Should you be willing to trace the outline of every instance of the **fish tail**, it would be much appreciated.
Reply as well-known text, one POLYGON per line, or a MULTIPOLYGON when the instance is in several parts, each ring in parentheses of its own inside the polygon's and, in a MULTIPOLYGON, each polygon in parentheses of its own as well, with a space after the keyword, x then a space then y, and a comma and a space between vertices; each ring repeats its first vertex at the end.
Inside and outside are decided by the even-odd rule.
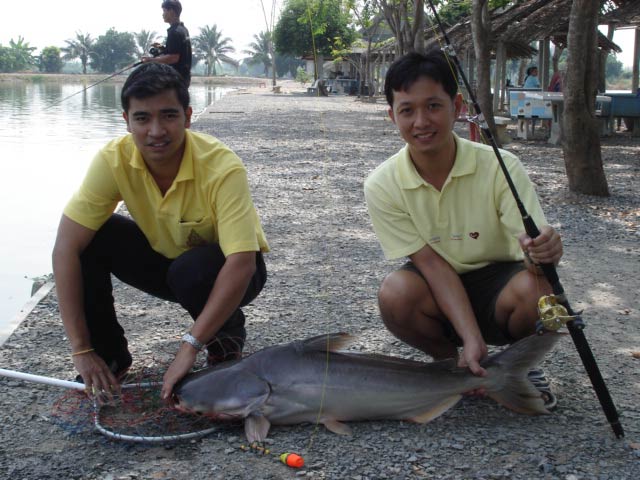
POLYGON ((486 389, 488 395, 502 405, 517 412, 532 415, 550 413, 545 407, 540 392, 534 386, 527 376, 528 372, 542 361, 544 357, 564 334, 558 333, 547 333, 543 335, 533 335, 525 338, 515 343, 505 350, 490 357, 484 365, 488 373, 486 389))

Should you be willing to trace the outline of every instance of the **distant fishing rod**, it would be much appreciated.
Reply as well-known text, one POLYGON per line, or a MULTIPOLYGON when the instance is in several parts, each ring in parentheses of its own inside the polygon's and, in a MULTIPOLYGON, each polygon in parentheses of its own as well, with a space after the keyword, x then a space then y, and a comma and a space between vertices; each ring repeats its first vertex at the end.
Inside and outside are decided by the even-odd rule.
MULTIPOLYGON (((539 322, 537 328, 539 334, 552 325, 555 330, 565 322, 607 419, 617 438, 624 437, 624 432, 619 420, 617 411, 594 357, 583 331, 585 326, 579 312, 575 313, 572 309, 566 296, 554 264, 540 264, 543 274, 553 288, 554 297, 550 303, 559 303, 567 312, 555 315, 555 320, 549 324, 539 322)), ((528 213, 521 200, 498 148, 497 144, 483 114, 454 49, 432 1, 428 0, 429 5, 447 46, 442 48, 445 54, 453 63, 466 88, 476 113, 476 117, 471 120, 479 126, 491 145, 522 217, 525 230, 529 238, 536 238, 540 232, 534 220, 528 213)), ((539 303, 544 302, 544 296, 539 303)))
POLYGON ((55 102, 44 109, 45 110, 49 109, 62 103, 72 97, 78 94, 82 93, 95 86, 106 81, 115 76, 123 73, 142 64, 144 62, 139 61, 124 68, 88 86, 83 89, 72 94, 62 99, 55 102))

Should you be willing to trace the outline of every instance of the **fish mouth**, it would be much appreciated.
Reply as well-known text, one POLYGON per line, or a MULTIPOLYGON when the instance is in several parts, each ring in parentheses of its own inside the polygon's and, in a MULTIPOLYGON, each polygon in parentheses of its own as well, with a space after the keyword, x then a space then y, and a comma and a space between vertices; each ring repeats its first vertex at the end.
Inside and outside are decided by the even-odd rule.
POLYGON ((228 413, 213 412, 204 408, 200 408, 196 406, 193 406, 186 404, 178 399, 176 399, 173 408, 178 411, 185 414, 202 416, 206 417, 211 420, 218 421, 230 421, 241 418, 243 417, 240 415, 236 415, 228 413))

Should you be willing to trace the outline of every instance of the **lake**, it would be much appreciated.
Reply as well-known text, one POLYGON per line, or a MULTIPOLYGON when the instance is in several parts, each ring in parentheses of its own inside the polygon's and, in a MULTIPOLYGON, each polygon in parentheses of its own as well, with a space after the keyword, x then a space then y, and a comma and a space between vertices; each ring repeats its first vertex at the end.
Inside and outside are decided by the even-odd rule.
MULTIPOLYGON (((80 183, 94 154, 110 139, 127 133, 119 104, 121 83, 103 83, 83 91, 86 85, 79 83, 15 82, 0 82, 0 160, 4 165, 4 184, 0 196, 0 338, 30 297, 34 278, 51 273, 51 254, 57 227, 63 207, 80 183)), ((196 115, 231 89, 207 85, 190 85, 193 110, 196 115)))

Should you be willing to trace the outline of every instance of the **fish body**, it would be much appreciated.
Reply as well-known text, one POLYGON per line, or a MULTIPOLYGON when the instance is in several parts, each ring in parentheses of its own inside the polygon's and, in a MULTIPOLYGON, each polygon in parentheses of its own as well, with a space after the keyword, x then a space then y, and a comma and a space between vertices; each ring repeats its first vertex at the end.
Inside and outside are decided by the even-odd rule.
POLYGON ((340 333, 320 336, 283 345, 265 348, 241 360, 222 364, 187 375, 174 390, 177 409, 223 419, 244 419, 247 438, 250 442, 265 440, 271 424, 323 423, 330 431, 347 435, 351 432, 345 421, 392 419, 425 423, 439 416, 457 403, 464 392, 484 388, 488 395, 506 407, 525 414, 548 414, 539 392, 527 378, 527 372, 540 361, 562 335, 555 333, 528 337, 489 357, 482 364, 488 374, 484 377, 474 376, 467 368, 458 368, 452 360, 425 363, 388 356, 344 351, 354 338, 340 333))

